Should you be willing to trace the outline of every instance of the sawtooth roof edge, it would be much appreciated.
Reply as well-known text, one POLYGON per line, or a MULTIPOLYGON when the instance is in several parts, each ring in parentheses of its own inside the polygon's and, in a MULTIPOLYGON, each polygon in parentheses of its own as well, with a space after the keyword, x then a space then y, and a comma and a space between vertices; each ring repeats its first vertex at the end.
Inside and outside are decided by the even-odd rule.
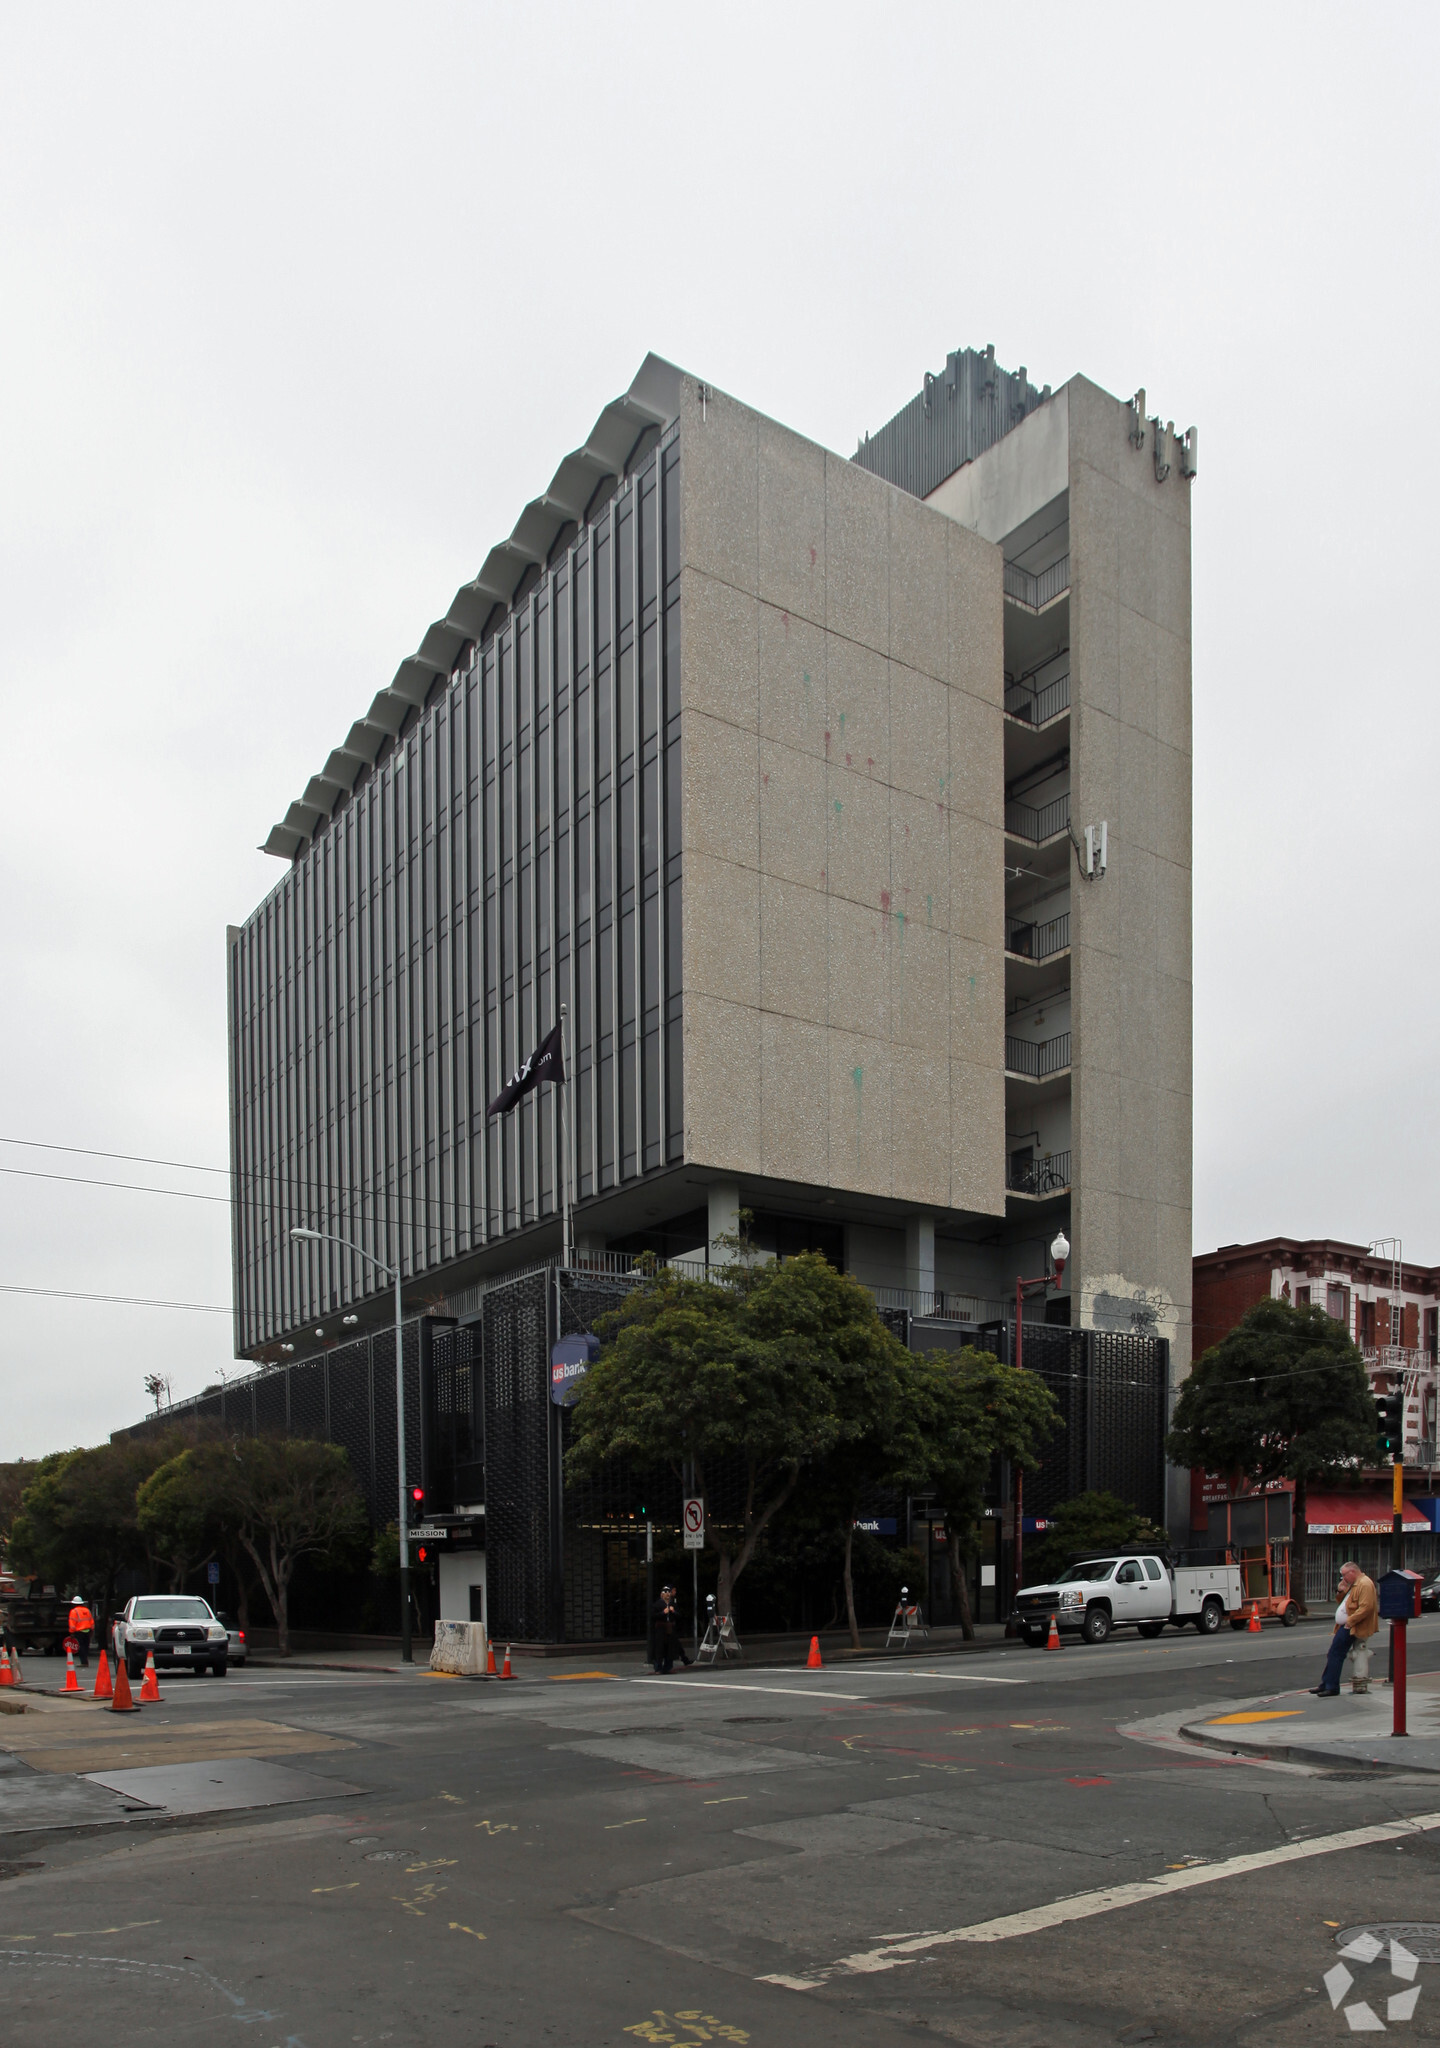
POLYGON ((463 644, 480 639, 493 610, 511 604, 518 584, 534 565, 543 568, 564 526, 581 522, 600 485, 609 477, 622 477, 640 439, 653 428, 665 429, 679 415, 682 371, 651 352, 626 391, 603 408, 584 443, 562 460, 545 492, 525 506, 510 536, 490 550, 474 580, 459 587, 444 616, 431 624, 415 653, 401 662, 391 683, 378 692, 371 706, 270 831, 260 850, 292 860, 364 768, 373 763, 386 739, 397 734, 409 709, 423 705, 436 679, 448 673, 463 644))

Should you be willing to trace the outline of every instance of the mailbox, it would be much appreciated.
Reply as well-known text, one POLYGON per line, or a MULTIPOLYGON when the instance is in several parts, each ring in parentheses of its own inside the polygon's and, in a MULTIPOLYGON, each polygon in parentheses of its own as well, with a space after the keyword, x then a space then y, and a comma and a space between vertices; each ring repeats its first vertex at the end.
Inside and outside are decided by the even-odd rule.
POLYGON ((1405 1621, 1420 1614, 1419 1597, 1423 1574, 1407 1570, 1392 1570, 1383 1574, 1377 1583, 1379 1619, 1390 1621, 1405 1621))

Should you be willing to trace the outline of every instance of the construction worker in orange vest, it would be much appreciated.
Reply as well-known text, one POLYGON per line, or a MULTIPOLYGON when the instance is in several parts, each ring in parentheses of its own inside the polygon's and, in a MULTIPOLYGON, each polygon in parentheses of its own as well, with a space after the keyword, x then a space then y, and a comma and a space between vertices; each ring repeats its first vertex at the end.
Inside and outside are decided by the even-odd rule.
POLYGON ((73 1597, 68 1619, 68 1633, 75 1641, 81 1666, 88 1669, 88 1657, 91 1635, 94 1628, 93 1614, 78 1593, 73 1597))

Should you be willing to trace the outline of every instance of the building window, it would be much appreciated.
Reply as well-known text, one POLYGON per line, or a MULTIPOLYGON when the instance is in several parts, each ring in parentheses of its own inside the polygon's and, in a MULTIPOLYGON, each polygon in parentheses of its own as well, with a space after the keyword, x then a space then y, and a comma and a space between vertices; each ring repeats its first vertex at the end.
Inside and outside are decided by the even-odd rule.
POLYGON ((1294 1300, 1297 1307, 1309 1306, 1311 1299, 1311 1291, 1308 1285, 1301 1286, 1297 1285, 1295 1289, 1294 1300))
POLYGON ((1349 1288, 1342 1285, 1328 1284, 1326 1294, 1326 1303, 1327 1315, 1349 1327, 1349 1288))
POLYGON ((1357 1316, 1356 1343, 1363 1349, 1372 1349, 1375 1345, 1375 1302, 1363 1300, 1357 1303, 1357 1316))
POLYGON ((1390 1309, 1390 1328, 1389 1343, 1394 1346, 1399 1346, 1403 1343, 1402 1328, 1402 1305, 1398 1303, 1393 1303, 1390 1309))
POLYGON ((1432 1359, 1440 1355, 1440 1308, 1431 1307, 1425 1310, 1425 1349, 1432 1359))

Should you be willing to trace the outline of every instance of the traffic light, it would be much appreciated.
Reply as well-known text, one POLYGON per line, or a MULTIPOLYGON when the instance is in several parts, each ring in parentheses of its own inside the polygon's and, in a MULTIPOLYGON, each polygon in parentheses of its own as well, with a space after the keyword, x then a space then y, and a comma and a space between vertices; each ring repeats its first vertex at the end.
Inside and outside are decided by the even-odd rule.
POLYGON ((420 1564, 426 1563, 428 1559, 428 1552, 426 1546, 422 1545, 417 1548, 417 1559, 420 1564))
POLYGON ((1378 1422, 1377 1445, 1383 1459, 1392 1460, 1401 1457, 1403 1445, 1404 1397, 1400 1390, 1374 1397, 1378 1422))
POLYGON ((423 1485, 415 1484, 410 1487, 411 1515, 412 1521, 422 1518, 424 1509, 425 1491, 423 1485))

